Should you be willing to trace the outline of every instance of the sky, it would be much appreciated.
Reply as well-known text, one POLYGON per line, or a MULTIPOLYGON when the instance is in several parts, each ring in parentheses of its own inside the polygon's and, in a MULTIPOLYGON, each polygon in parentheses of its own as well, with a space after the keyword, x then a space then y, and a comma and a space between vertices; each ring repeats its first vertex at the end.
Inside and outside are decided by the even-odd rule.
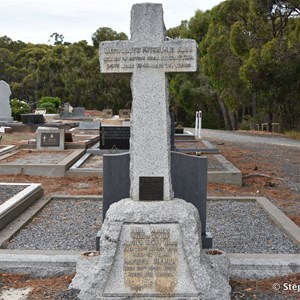
MULTIPOLYGON (((0 0, 0 37, 5 35, 14 40, 20 40, 27 43, 49 43, 50 37, 55 32, 64 36, 64 41, 73 43, 81 40, 85 40, 92 45, 91 36, 99 27, 109 27, 118 32, 125 32, 130 38, 130 11, 133 4, 143 2, 136 0, 53 0, 33 0, 29 1, 23 0, 0 0)), ((221 0, 158 0, 153 3, 162 3, 164 11, 164 20, 166 28, 174 27, 180 25, 182 20, 189 20, 198 9, 204 11, 213 7, 223 1, 221 0)), ((144 2, 154 2, 150 0, 144 2)))

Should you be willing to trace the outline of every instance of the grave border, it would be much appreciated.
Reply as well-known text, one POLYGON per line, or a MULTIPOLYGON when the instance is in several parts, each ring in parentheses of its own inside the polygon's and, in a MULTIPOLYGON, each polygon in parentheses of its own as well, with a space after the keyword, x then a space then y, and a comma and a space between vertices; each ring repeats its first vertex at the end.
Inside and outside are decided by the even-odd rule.
MULTIPOLYGON (((8 175, 25 174, 33 176, 61 177, 64 177, 66 172, 80 157, 84 155, 86 149, 71 149, 63 151, 71 151, 72 153, 56 164, 41 164, 37 165, 33 164, 10 164, 0 163, 0 175, 8 175)), ((15 154, 16 153, 5 155, 2 157, 0 157, 0 161, 6 158, 15 154)), ((21 149, 17 151, 22 151, 21 149)), ((39 150, 37 151, 44 152, 39 150)))
MULTIPOLYGON (((25 210, 37 200, 42 197, 44 193, 41 184, 31 183, 32 184, 24 183, 8 183, 0 182, 0 188, 2 184, 3 185, 8 186, 8 185, 13 186, 28 186, 17 194, 10 198, 5 201, 0 207, 0 230, 2 229, 9 223, 21 214, 25 210)), ((1 235, 0 244, 5 236, 1 235)))
MULTIPOLYGON (((7 273, 27 273, 33 276, 51 276, 74 273, 79 254, 83 252, 77 251, 17 250, 0 249, 0 272, 7 273)), ((227 253, 231 261, 230 274, 230 278, 259 279, 288 275, 294 273, 300 272, 300 254, 253 254, 227 253)), ((239 201, 250 201, 257 202, 273 220, 276 226, 283 228, 288 235, 292 234, 298 241, 297 244, 300 245, 300 228, 296 225, 283 213, 265 197, 208 197, 207 201, 220 201, 224 200, 239 201), (288 232, 291 228, 292 232, 288 232)), ((7 231, 13 235, 11 228, 13 226, 18 226, 14 232, 17 232, 23 226, 30 221, 32 217, 50 201, 53 199, 66 199, 71 197, 75 199, 92 199, 96 198, 101 199, 101 196, 90 196, 54 195, 42 200, 38 200, 30 216, 27 216, 27 223, 24 216, 24 225, 20 226, 20 224, 12 223, 7 226, 7 231)), ((2 237, 3 229, 0 233, 2 237)))

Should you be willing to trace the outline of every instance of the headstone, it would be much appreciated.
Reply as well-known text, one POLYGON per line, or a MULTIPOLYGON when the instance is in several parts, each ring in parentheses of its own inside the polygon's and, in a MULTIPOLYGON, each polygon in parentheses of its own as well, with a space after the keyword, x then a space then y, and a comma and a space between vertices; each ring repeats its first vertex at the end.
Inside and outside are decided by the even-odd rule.
POLYGON ((79 129, 82 130, 99 130, 100 126, 100 122, 94 121, 81 121, 79 124, 79 129))
POLYGON ((35 114, 39 114, 43 115, 46 114, 46 110, 45 109, 41 109, 37 108, 34 113, 35 114))
POLYGON ((45 122, 44 116, 41 114, 21 114, 21 120, 23 124, 33 125, 34 124, 44 124, 45 122))
POLYGON ((111 109, 103 109, 102 112, 102 117, 106 119, 109 119, 113 117, 113 110, 111 109))
POLYGON ((69 104, 71 103, 68 102, 64 103, 63 108, 61 115, 63 117, 68 117, 73 116, 73 107, 69 104))
POLYGON ((65 148, 65 133, 64 129, 50 128, 44 128, 46 127, 41 128, 39 127, 36 132, 37 134, 37 149, 40 150, 53 150, 51 151, 64 150, 65 148))
POLYGON ((128 126, 100 126, 100 141, 99 145, 100 145, 99 149, 116 149, 127 150, 129 149, 130 131, 130 127, 128 126))
POLYGON ((13 119, 11 115, 10 99, 11 91, 9 86, 5 81, 1 80, 0 80, 0 121, 13 121, 13 119))
POLYGON ((120 109, 119 112, 119 118, 126 119, 130 119, 131 111, 130 109, 120 109))
POLYGON ((174 199, 171 180, 170 125, 165 72, 183 72, 196 70, 196 43, 192 40, 166 40, 162 8, 160 4, 145 3, 133 5, 131 15, 131 41, 101 42, 100 47, 100 65, 102 72, 133 72, 131 83, 133 99, 132 104, 130 150, 130 199, 124 199, 110 206, 103 224, 100 245, 100 258, 82 258, 77 265, 77 273, 70 286, 80 289, 79 299, 148 299, 188 299, 192 300, 209 299, 230 299, 230 287, 228 283, 228 259, 223 253, 212 263, 201 248, 201 226, 198 212, 195 206, 180 199, 174 199), (144 202, 141 198, 147 198, 144 202))
POLYGON ((73 110, 73 115, 76 117, 84 117, 85 115, 85 108, 83 107, 74 107, 73 110))

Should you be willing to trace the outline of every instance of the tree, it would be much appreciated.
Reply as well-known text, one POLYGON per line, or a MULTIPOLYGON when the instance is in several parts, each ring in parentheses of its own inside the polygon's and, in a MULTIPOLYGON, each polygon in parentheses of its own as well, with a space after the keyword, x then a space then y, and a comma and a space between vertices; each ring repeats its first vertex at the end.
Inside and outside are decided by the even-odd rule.
POLYGON ((92 36, 93 45, 95 49, 98 49, 99 47, 100 42, 104 41, 121 40, 126 40, 128 39, 127 35, 123 32, 121 32, 119 33, 108 27, 101 27, 96 30, 96 31, 92 36))

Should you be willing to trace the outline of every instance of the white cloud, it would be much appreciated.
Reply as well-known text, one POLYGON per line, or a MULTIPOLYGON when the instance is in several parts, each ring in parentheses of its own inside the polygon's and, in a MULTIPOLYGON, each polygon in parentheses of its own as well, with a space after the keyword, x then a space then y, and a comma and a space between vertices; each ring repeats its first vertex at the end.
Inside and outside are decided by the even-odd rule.
MULTIPOLYGON (((91 35, 100 27, 109 27, 119 32, 123 30, 129 37, 130 17, 130 12, 132 5, 139 2, 130 0, 71 0, 32 0, 28 1, 24 0, 0 0, 0 36, 6 35, 14 40, 21 40, 25 42, 42 43, 46 43, 52 33, 57 32, 65 36, 65 41, 73 42, 81 40, 86 40, 91 43, 91 35)), ((156 2, 163 3, 165 24, 167 28, 173 27, 179 25, 182 20, 190 19, 194 14, 197 9, 206 10, 211 8, 221 2, 220 0, 201 1, 201 0, 165 0, 156 2)))

